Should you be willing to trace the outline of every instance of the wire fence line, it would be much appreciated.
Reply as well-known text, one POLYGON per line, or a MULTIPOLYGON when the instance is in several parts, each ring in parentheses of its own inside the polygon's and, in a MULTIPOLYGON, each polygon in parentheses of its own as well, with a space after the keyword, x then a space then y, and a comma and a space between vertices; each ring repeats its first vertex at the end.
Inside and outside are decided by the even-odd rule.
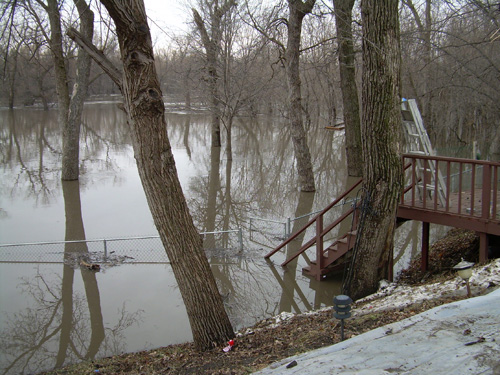
MULTIPOLYGON (((159 235, 145 236, 122 238, 96 239, 88 240, 62 241, 4 244, 0 244, 0 263, 78 263, 82 259, 91 262, 108 263, 170 263, 159 235)), ((243 249, 243 242, 242 229, 200 233, 203 240, 203 246, 206 251, 211 251, 223 249, 228 249, 240 251, 243 249)))
MULTIPOLYGON (((67 241, 59 241, 7 244, 0 244, 0 263, 73 263, 78 264, 83 257, 86 261, 104 263, 164 263, 168 265, 169 261, 161 240, 158 235, 147 236, 67 241)), ((273 248, 293 234, 297 228, 303 227, 312 217, 322 211, 315 211, 298 217, 277 220, 253 217, 249 219, 249 235, 246 244, 248 248, 257 246, 262 247, 273 248)), ((238 229, 221 231, 205 232, 199 233, 203 241, 203 246, 207 254, 221 254, 230 250, 241 253, 244 248, 243 230, 240 226, 238 229)), ((324 218, 334 220, 346 204, 351 204, 355 200, 351 199, 338 204, 330 214, 332 218, 324 218)))

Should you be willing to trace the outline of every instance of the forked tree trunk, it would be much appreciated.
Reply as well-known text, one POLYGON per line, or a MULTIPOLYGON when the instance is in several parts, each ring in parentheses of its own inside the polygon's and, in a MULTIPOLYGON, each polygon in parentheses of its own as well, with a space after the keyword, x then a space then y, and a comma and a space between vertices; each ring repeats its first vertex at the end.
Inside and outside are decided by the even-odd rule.
POLYGON ((123 83, 122 88, 128 121, 132 130, 134 152, 140 176, 152 215, 168 256, 188 313, 195 344, 199 349, 208 349, 218 344, 222 344, 235 335, 224 307, 223 302, 202 247, 202 242, 188 209, 179 181, 171 148, 167 134, 162 95, 156 73, 150 32, 147 21, 143 0, 120 1, 116 0, 100 0, 107 9, 116 26, 123 66, 123 83))
POLYGON ((307 137, 303 123, 303 112, 301 96, 301 84, 299 68, 300 48, 303 17, 311 12, 316 0, 308 0, 304 2, 301 0, 288 0, 289 9, 288 30, 288 38, 285 56, 286 71, 289 94, 289 106, 290 128, 293 144, 300 190, 306 192, 311 192, 315 191, 315 186, 311 156, 307 141, 307 137))
MULTIPOLYGON (((50 45, 54 58, 54 67, 56 79, 56 88, 58 100, 58 123, 62 130, 62 167, 61 180, 77 180, 79 176, 79 140, 82 110, 89 79, 91 59, 84 50, 79 50, 77 61, 77 72, 72 97, 70 98, 68 83, 69 79, 64 55, 60 13, 59 8, 60 4, 58 0, 48 0, 46 5, 41 4, 48 14, 51 32, 50 45)), ((74 0, 80 19, 80 33, 86 38, 92 41, 94 16, 91 10, 84 0, 74 0)))
POLYGON ((362 199, 362 209, 354 260, 347 281, 344 285, 344 292, 349 294, 354 300, 376 291, 380 280, 387 277, 392 253, 397 205, 402 186, 402 169, 400 155, 401 118, 400 109, 400 53, 398 7, 398 0, 362 0, 363 44, 363 60, 364 64, 362 98, 363 107, 362 128, 362 140, 364 163, 364 195, 362 199))
POLYGON ((361 177, 362 173, 363 165, 361 146, 360 112, 359 108, 358 91, 356 83, 355 64, 355 60, 352 29, 352 9, 356 0, 334 0, 335 15, 338 43, 338 54, 340 77, 340 84, 342 93, 343 109, 343 113, 345 128, 347 168, 349 176, 361 177))

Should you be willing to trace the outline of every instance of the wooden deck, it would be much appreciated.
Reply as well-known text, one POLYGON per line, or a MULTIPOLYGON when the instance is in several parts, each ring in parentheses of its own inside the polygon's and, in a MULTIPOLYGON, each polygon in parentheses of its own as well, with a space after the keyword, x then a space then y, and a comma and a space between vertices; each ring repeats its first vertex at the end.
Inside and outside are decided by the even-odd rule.
MULTIPOLYGON (((450 205, 449 209, 438 203, 436 207, 430 208, 425 206, 423 200, 418 200, 409 205, 407 201, 400 204, 398 210, 398 219, 409 220, 415 220, 477 231, 500 236, 500 223, 498 213, 493 214, 493 206, 490 210, 490 218, 482 219, 483 211, 481 205, 482 201, 481 197, 482 189, 476 189, 476 194, 472 201, 470 192, 455 193, 451 193, 449 199, 450 205), (463 208, 463 202, 465 202, 475 208, 467 207, 463 208)), ((497 213, 500 212, 500 204, 496 204, 494 208, 497 213)))
MULTIPOLYGON (((428 230, 428 224, 432 223, 477 231, 480 237, 480 262, 487 261, 488 235, 500 236, 499 168, 500 163, 496 162, 454 158, 406 154, 402 156, 405 169, 405 179, 404 188, 397 214, 399 220, 417 220, 424 223, 424 231, 428 230)), ((428 243, 422 243, 423 264, 422 268, 426 268, 428 243)), ((424 232, 423 238, 428 241, 428 235, 424 232)))
MULTIPOLYGON (((488 258, 488 239, 491 235, 500 236, 500 211, 499 176, 500 162, 495 162, 411 154, 402 155, 404 169, 404 186, 397 214, 397 221, 417 220, 422 222, 422 269, 426 270, 428 263, 429 235, 429 224, 432 223, 477 231, 480 238, 480 247, 479 260, 484 263, 488 258)), ((282 263, 283 267, 315 244, 316 250, 316 260, 303 270, 306 274, 320 280, 333 269, 336 263, 354 247, 356 228, 350 228, 349 232, 340 234, 338 240, 326 249, 322 240, 345 219, 355 222, 352 215, 357 215, 354 209, 331 223, 322 223, 326 213, 361 184, 360 180, 321 212, 311 219, 309 223, 264 257, 270 257, 293 240, 301 233, 314 224, 317 234, 304 244, 298 252, 282 263)))

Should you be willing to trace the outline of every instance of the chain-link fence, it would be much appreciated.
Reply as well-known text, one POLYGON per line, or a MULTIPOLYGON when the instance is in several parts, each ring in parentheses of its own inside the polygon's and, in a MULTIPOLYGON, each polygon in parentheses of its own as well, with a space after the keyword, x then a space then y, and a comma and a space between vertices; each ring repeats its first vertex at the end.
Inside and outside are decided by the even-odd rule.
MULTIPOLYGON (((78 265, 82 260, 89 263, 111 264, 128 263, 168 263, 169 261, 159 236, 142 236, 144 237, 120 238, 76 241, 64 241, 0 245, 0 262, 5 263, 65 263, 71 265, 78 265)), ((242 229, 224 231, 201 233, 203 240, 204 247, 207 251, 219 249, 235 249, 242 250, 242 229)))
MULTIPOLYGON (((142 237, 120 238, 89 240, 48 242, 0 245, 0 263, 12 262, 66 263, 77 264, 82 260, 89 262, 116 264, 121 263, 168 263, 169 261, 159 236, 144 236, 142 237)), ((265 248, 272 249, 301 228, 315 215, 321 211, 316 211, 298 217, 279 220, 253 217, 249 219, 248 236, 250 244, 265 248)), ((221 253, 227 250, 233 250, 241 252, 243 248, 243 230, 239 228, 234 230, 218 231, 201 233, 204 248, 209 254, 221 253)), ((331 223, 354 204, 354 199, 349 199, 340 203, 330 210, 324 217, 325 225, 331 223)), ((339 228, 334 228, 323 240, 332 242, 338 236, 339 228)), ((303 237, 309 239, 314 236, 316 228, 312 224, 303 237)))

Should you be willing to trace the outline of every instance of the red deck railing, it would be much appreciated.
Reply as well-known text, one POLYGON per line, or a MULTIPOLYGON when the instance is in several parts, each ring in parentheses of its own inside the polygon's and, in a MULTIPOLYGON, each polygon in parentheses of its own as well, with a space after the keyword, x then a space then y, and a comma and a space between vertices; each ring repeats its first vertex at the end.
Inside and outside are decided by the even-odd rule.
POLYGON ((499 221, 499 207, 498 203, 499 175, 500 163, 488 161, 444 157, 407 154, 402 156, 405 169, 405 189, 401 197, 400 208, 410 208, 431 211, 441 214, 449 214, 464 219, 480 219, 484 221, 499 221))
POLYGON ((303 227, 269 253, 264 256, 267 259, 286 246, 312 225, 315 224, 316 230, 316 235, 302 246, 298 251, 284 262, 281 264, 284 266, 304 252, 316 243, 316 257, 317 266, 320 270, 323 266, 322 262, 324 258, 323 238, 329 233, 343 220, 354 211, 354 208, 350 210, 325 228, 323 226, 323 217, 334 207, 346 197, 356 188, 361 184, 362 179, 360 179, 339 197, 335 200, 323 210, 315 216, 303 227))

